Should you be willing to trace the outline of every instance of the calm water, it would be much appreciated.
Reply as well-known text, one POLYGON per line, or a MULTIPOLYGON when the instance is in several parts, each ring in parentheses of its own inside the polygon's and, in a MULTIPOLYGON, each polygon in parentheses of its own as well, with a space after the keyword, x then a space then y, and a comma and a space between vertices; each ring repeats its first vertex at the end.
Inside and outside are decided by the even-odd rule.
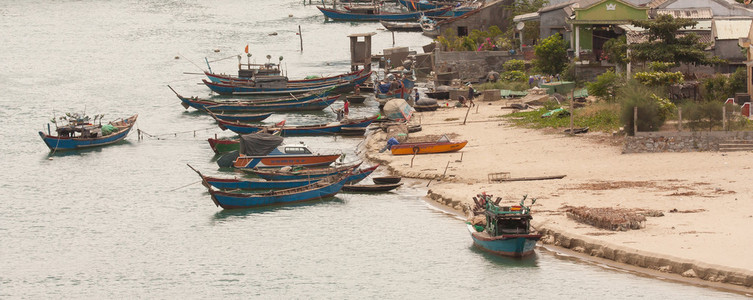
MULTIPOLYGON (((308 298, 456 298, 484 297, 510 291, 511 295, 541 299, 576 298, 720 299, 742 297, 734 294, 642 277, 560 257, 541 248, 535 257, 519 260, 490 256, 475 249, 462 221, 429 207, 421 198, 425 190, 405 187, 389 195, 340 194, 334 199, 304 205, 257 210, 224 211, 215 207, 186 162, 209 174, 219 174, 205 138, 224 134, 203 114, 184 110, 166 85, 170 84, 184 95, 208 96, 199 76, 183 74, 205 68, 204 57, 212 61, 239 54, 248 43, 256 63, 265 62, 265 56, 282 57, 291 78, 341 73, 349 70, 349 34, 374 31, 374 54, 392 45, 392 36, 375 24, 325 23, 317 9, 291 0, 222 1, 4 1, 0 4, 2 107, 2 192, 0 215, 0 298, 129 298, 133 296, 155 298, 283 297, 308 298), (99 149, 51 156, 37 134, 54 114, 83 110, 92 115, 104 112, 106 120, 139 112, 138 128, 154 136, 139 142, 134 133, 123 144, 99 149), (304 51, 299 52, 298 25, 303 29, 304 51)), ((310 137, 294 139, 321 151, 341 151, 354 161, 359 138, 310 137)), ((290 124, 316 123, 334 120, 334 113, 328 110, 317 113, 272 116, 267 123, 287 119, 290 124)), ((416 33, 397 33, 396 44, 417 49, 430 41, 416 33)), ((234 73, 236 58, 211 63, 215 72, 234 73)), ((352 115, 374 114, 376 102, 352 107, 352 115)))

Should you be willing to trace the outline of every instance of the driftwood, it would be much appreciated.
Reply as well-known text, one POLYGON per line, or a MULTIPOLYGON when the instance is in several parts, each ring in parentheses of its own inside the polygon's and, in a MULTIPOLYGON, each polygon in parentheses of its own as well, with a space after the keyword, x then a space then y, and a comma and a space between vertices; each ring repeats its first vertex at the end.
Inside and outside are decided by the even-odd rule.
POLYGON ((542 180, 561 179, 565 177, 567 175, 556 175, 552 176, 547 176, 531 177, 527 177, 505 178, 491 178, 490 181, 529 181, 542 180))

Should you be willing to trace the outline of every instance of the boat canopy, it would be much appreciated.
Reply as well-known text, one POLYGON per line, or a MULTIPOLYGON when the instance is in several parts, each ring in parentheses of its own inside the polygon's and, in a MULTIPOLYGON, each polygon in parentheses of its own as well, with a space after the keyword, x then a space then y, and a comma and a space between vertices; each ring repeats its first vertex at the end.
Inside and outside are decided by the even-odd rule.
POLYGON ((278 146, 282 143, 283 139, 282 137, 264 132, 258 132, 256 133, 241 135, 240 154, 251 156, 262 156, 271 153, 278 146))

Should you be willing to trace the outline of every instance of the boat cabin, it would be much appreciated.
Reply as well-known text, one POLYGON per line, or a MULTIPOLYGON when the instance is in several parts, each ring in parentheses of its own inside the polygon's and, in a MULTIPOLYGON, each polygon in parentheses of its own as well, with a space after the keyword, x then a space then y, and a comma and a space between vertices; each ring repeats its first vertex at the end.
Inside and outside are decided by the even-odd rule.
POLYGON ((522 206, 499 206, 498 210, 488 209, 484 212, 486 219, 486 226, 485 230, 492 236, 496 236, 510 234, 530 234, 530 220, 532 219, 531 215, 526 212, 524 212, 522 206))
POLYGON ((83 125, 69 125, 61 126, 56 129, 57 134, 59 137, 82 138, 95 138, 101 136, 102 131, 101 126, 89 124, 83 125))
POLYGON ((294 145, 296 144, 292 145, 284 145, 273 151, 269 154, 288 155, 296 155, 309 154, 313 154, 305 144, 300 144, 294 145))
POLYGON ((345 7, 347 10, 352 13, 363 14, 373 15, 380 14, 380 9, 379 5, 353 5, 345 7))

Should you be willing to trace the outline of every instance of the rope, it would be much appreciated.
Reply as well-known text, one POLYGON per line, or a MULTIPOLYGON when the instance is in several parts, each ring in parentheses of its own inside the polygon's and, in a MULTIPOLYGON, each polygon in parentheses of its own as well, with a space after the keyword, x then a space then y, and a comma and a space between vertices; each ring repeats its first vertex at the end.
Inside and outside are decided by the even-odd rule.
POLYGON ((206 131, 217 128, 218 127, 209 127, 207 128, 184 131, 170 133, 158 134, 150 134, 140 129, 137 129, 139 137, 139 140, 143 139, 141 135, 146 135, 147 137, 159 140, 163 140, 165 139, 161 137, 168 136, 173 136, 177 137, 178 134, 193 133, 194 137, 196 137, 196 132, 199 131, 206 131))
POLYGON ((189 184, 183 186, 170 190, 170 192, 176 191, 176 190, 187 187, 194 184, 201 182, 201 180, 195 182, 193 182, 189 184))
POLYGON ((223 58, 218 59, 210 61, 208 62, 212 63, 216 62, 221 61, 232 58, 235 58, 239 55, 234 55, 230 56, 223 58))

